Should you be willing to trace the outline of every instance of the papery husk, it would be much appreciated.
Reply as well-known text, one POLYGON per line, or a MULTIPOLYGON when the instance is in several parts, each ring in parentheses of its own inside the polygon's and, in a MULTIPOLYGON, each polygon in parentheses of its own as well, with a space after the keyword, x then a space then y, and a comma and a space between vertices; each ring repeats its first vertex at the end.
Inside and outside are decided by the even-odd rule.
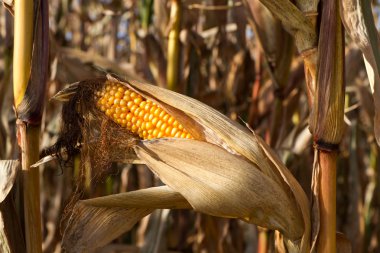
MULTIPOLYGON (((197 140, 204 140, 216 144, 225 148, 232 153, 236 153, 245 157, 252 162, 265 174, 281 186, 288 196, 292 195, 297 199, 297 203, 302 213, 305 229, 301 244, 299 245, 301 252, 306 252, 309 247, 310 231, 310 217, 308 200, 304 192, 301 187, 288 170, 279 159, 259 137, 252 133, 242 126, 231 120, 219 112, 203 104, 196 100, 177 93, 150 85, 127 79, 127 85, 151 99, 162 105, 168 112, 176 117, 197 140), (267 163, 269 155, 271 162, 267 163), (185 119, 187 116, 194 120, 185 119), (184 117, 183 113, 187 114, 184 117)), ((112 77, 108 76, 112 80, 116 80, 112 77)))
POLYGON ((155 210, 168 208, 173 209, 179 209, 192 208, 182 195, 166 186, 162 186, 124 193, 86 200, 77 202, 64 233, 62 241, 62 247, 68 252, 75 253, 90 252, 97 248, 102 247, 133 227, 141 219, 155 210))
POLYGON ((380 76, 379 74, 380 62, 379 39, 371 8, 371 2, 364 0, 341 0, 341 5, 340 9, 343 23, 349 35, 362 52, 364 57, 365 65, 374 100, 375 113, 374 122, 374 131, 377 143, 380 145, 380 76))
POLYGON ((303 224, 297 204, 291 196, 289 197, 282 187, 265 175, 254 165, 241 157, 231 154, 224 149, 213 144, 201 141, 172 138, 174 139, 159 139, 152 141, 143 141, 134 148, 137 154, 159 177, 165 183, 175 190, 181 193, 189 202, 195 210, 211 215, 229 218, 238 218, 268 228, 278 230, 287 237, 294 240, 300 239, 304 231, 303 224))
POLYGON ((19 161, 15 160, 0 160, 0 204, 5 199, 11 190, 16 179, 18 171, 20 170, 20 165, 19 161))
POLYGON ((300 242, 293 245, 292 243, 286 242, 289 250, 292 250, 292 252, 310 252, 310 234, 311 230, 310 217, 309 202, 307 196, 298 182, 291 173, 281 161, 271 148, 259 137, 255 136, 262 150, 271 162, 281 175, 284 181, 289 185, 292 192, 301 211, 304 224, 304 232, 300 242))

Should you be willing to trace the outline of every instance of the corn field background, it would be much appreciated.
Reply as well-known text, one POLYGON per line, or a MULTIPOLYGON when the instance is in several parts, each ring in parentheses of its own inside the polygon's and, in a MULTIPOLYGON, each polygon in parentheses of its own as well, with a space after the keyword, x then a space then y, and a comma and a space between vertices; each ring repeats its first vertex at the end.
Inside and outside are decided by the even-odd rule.
MULTIPOLYGON (((62 103, 50 99, 68 84, 113 73, 119 76, 142 80, 192 97, 217 110, 243 126, 247 125, 274 150, 302 187, 307 197, 311 199, 314 155, 313 136, 309 129, 310 110, 304 58, 299 52, 295 41, 282 24, 266 7, 256 0, 189 0, 185 1, 175 0, 100 0, 50 0, 48 12, 49 29, 43 31, 49 40, 47 81, 40 130, 39 159, 47 155, 47 149, 55 144, 62 127, 62 103)), ((337 154, 336 187, 336 229, 345 235, 351 245, 352 252, 380 252, 380 151, 374 132, 375 105, 361 50, 346 32, 344 37, 344 124, 339 132, 342 136, 337 154)), ((275 245, 276 232, 240 220, 215 217, 191 210, 157 209, 137 223, 132 229, 95 251, 99 253, 144 252, 201 252, 250 253, 282 252, 275 245)), ((38 167, 40 206, 42 230, 42 252, 61 252, 62 237, 67 221, 67 215, 72 209, 75 201, 137 190, 162 185, 161 180, 144 165, 115 162, 105 171, 82 170, 83 156, 76 155, 73 161, 65 164, 53 160, 38 167)), ((12 71, 15 67, 13 58, 14 42, 14 5, 18 0, 4 0, 0 14, 0 160, 20 159, 14 102, 12 71)), ((5 213, 10 210, 19 218, 11 226, 13 231, 24 231, 25 217, 17 211, 23 208, 19 200, 21 187, 11 189, 11 206, 1 202, 2 219, 12 220, 5 213)), ((372 11, 378 29, 380 3, 372 0, 372 11)), ((8 252, 25 252, 24 238, 16 238, 20 248, 8 252)), ((319 15, 315 20, 316 24, 322 19, 319 15)), ((108 148, 103 146, 105 156, 108 148)))

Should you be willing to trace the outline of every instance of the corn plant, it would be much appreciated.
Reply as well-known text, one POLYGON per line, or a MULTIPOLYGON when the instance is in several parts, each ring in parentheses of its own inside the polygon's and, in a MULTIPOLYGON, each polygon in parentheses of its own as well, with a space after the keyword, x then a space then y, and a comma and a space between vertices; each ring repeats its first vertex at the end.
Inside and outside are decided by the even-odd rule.
POLYGON ((102 251, 151 252, 177 251, 206 252, 378 252, 380 239, 378 216, 379 190, 379 55, 376 25, 378 4, 360 0, 256 0, 230 1, 222 0, 200 1, 85 1, 78 5, 76 1, 52 1, 50 10, 46 1, 3 1, 4 8, 0 12, 0 51, 5 56, 0 61, 0 144, 0 207, 0 252, 55 252, 62 248, 68 252, 94 252, 103 247, 102 251), (46 88, 48 69, 50 77, 46 88))

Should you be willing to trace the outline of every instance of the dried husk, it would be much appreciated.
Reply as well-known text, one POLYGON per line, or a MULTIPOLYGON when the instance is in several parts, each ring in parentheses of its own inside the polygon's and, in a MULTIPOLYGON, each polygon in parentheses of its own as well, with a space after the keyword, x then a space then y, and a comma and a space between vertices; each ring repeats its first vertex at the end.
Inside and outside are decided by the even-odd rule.
POLYGON ((16 160, 0 160, 0 203, 3 202, 11 190, 16 179, 18 170, 20 169, 19 167, 20 163, 16 160))
POLYGON ((267 228, 278 230, 287 237, 294 240, 301 238, 304 230, 300 212, 293 199, 284 192, 280 186, 261 172, 252 164, 238 156, 234 155, 215 145, 201 141, 172 138, 174 139, 160 139, 152 141, 143 141, 134 148, 137 154, 160 178, 166 184, 183 195, 193 207, 197 211, 216 216, 231 218, 238 218, 267 228))
MULTIPOLYGON (((259 137, 242 126, 232 121, 222 114, 198 101, 180 94, 155 86, 129 79, 122 81, 111 76, 106 76, 109 80, 122 84, 160 105, 183 125, 195 140, 183 140, 167 139, 137 142, 135 150, 140 159, 159 175, 164 182, 184 196, 194 208, 202 212, 218 216, 239 218, 267 227, 280 230, 286 237, 294 252, 307 252, 309 245, 309 234, 310 230, 308 201, 306 195, 291 174, 281 162, 259 137), (211 154, 219 158, 210 159, 211 154), (197 190, 197 194, 191 194, 197 190)), ((56 99, 66 100, 84 83, 80 82, 72 85, 67 89, 56 95, 56 99)), ((106 79, 96 79, 100 84, 104 83, 106 79)))
POLYGON ((379 72, 380 62, 379 39, 373 16, 370 1, 360 0, 341 0, 341 12, 342 20, 348 34, 360 49, 362 51, 369 80, 374 100, 375 113, 374 122, 374 131, 377 143, 380 145, 380 79, 379 72))
POLYGON ((68 252, 76 253, 85 252, 90 252, 97 248, 105 245, 133 227, 138 221, 155 210, 164 208, 179 209, 191 208, 188 202, 178 193, 166 186, 162 186, 124 193, 86 200, 79 201, 75 206, 62 239, 62 247, 68 252))

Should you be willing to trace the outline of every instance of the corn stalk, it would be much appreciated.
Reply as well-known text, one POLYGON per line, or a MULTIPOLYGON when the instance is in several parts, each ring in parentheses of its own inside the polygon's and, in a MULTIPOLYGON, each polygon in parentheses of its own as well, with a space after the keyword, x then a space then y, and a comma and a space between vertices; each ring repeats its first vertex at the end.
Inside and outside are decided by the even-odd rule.
POLYGON ((289 1, 273 1, 261 0, 261 2, 277 16, 294 37, 296 45, 304 60, 306 81, 311 112, 310 121, 310 129, 313 134, 315 143, 315 158, 313 172, 314 209, 315 222, 314 226, 312 251, 316 248, 318 252, 336 252, 336 169, 337 147, 342 137, 343 125, 344 92, 343 75, 343 37, 338 5, 338 1, 323 1, 322 6, 322 15, 319 41, 317 50, 317 37, 315 32, 318 1, 296 1, 295 6, 289 1))
MULTIPOLYGON (((315 211, 319 211, 320 229, 313 232, 318 237, 316 247, 317 252, 335 253, 337 248, 336 239, 336 173, 337 153, 338 147, 343 135, 344 118, 344 95, 345 91, 344 84, 344 44, 343 29, 339 12, 339 1, 322 1, 322 16, 319 43, 319 64, 317 84, 314 101, 310 117, 310 129, 313 134, 315 150, 315 158, 313 172, 313 188, 315 200, 315 211)), ((318 217, 318 213, 313 214, 318 217)))
POLYGON ((47 1, 42 0, 40 1, 16 1, 15 6, 14 57, 13 74, 14 86, 14 98, 17 117, 17 136, 21 151, 23 201, 24 205, 25 233, 26 246, 27 252, 41 252, 42 239, 41 228, 39 171, 35 168, 29 167, 39 159, 39 149, 40 125, 42 116, 43 104, 45 96, 48 61, 48 10, 47 1))
POLYGON ((169 24, 170 32, 169 30, 168 43, 167 78, 167 85, 168 89, 172 90, 176 90, 178 85, 179 77, 179 52, 180 48, 179 37, 181 22, 181 8, 182 8, 180 0, 172 0, 171 3, 170 19, 169 24))

